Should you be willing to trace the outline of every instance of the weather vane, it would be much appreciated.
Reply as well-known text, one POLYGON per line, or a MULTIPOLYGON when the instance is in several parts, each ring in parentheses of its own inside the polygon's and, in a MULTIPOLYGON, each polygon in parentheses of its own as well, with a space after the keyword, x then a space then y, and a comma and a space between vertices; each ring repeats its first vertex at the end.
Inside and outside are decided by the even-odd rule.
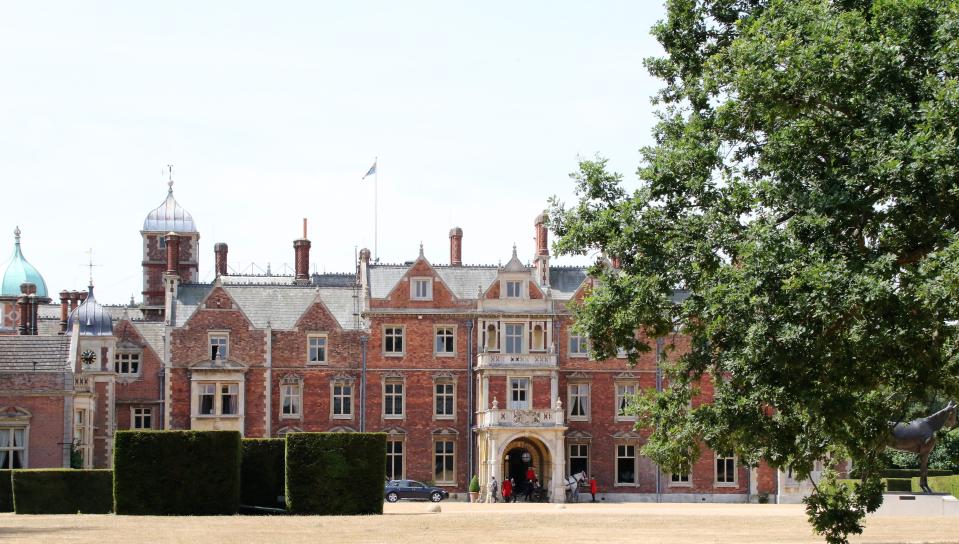
POLYGON ((169 191, 172 192, 173 180, 172 173, 173 169, 173 165, 172 164, 168 164, 167 166, 166 164, 167 169, 168 183, 169 191))

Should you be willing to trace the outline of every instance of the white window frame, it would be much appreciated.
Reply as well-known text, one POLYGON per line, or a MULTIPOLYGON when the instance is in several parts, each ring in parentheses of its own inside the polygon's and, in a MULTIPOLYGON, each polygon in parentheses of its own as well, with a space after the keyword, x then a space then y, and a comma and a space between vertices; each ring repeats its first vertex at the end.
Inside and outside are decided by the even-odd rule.
POLYGON ((503 298, 512 299, 524 299, 524 280, 503 280, 503 298))
POLYGON ((432 277, 410 277, 410 299, 418 301, 429 301, 433 299, 433 294, 432 285, 433 281, 432 277))
POLYGON ((434 325, 433 346, 434 356, 441 357, 456 357, 456 345, 457 327, 454 325, 434 325), (441 335, 444 340, 442 344, 443 350, 439 350, 441 335), (446 351, 447 343, 450 343, 451 351, 446 351))
POLYGON ((303 385, 302 381, 296 380, 282 381, 280 385, 280 402, 279 419, 302 419, 303 411, 303 385), (287 413, 287 403, 288 399, 290 411, 287 413))
POLYGON ((590 384, 586 382, 572 382, 568 384, 567 390, 568 394, 567 398, 568 416, 569 420, 574 421, 590 421, 590 384), (583 410, 584 414, 574 414, 573 411, 576 404, 575 399, 579 399, 580 406, 583 410), (585 387, 585 393, 583 390, 585 387))
POLYGON ((672 473, 668 474, 667 485, 669 487, 692 487, 692 475, 691 471, 686 473, 672 473))
POLYGON ((589 358, 588 337, 585 335, 579 334, 570 329, 568 346, 569 352, 569 356, 575 358, 589 358))
POLYGON ((20 464, 22 466, 16 468, 29 468, 29 461, 28 457, 29 449, 29 425, 5 425, 0 428, 0 433, 7 433, 7 446, 0 448, 6 455, 4 459, 4 464, 0 469, 8 469, 13 468, 13 452, 19 452, 20 464), (22 431, 22 446, 14 446, 16 431, 22 431))
POLYGON ((503 353, 512 354, 521 354, 526 353, 525 348, 526 323, 514 322, 505 322, 503 329, 503 353), (516 348, 515 342, 517 339, 519 343, 518 350, 516 348), (515 334, 516 327, 519 327, 519 333, 515 334), (514 334, 510 333, 512 327, 514 334), (514 340, 511 347, 511 339, 514 340))
POLYGON ((456 418, 456 384, 455 380, 448 378, 444 378, 434 380, 433 391, 434 419, 442 419, 451 420, 456 418), (451 399, 451 413, 440 413, 440 407, 447 398, 451 399), (438 390, 442 387, 443 391, 438 390))
POLYGON ((738 484, 738 464, 735 456, 725 456, 717 454, 714 454, 713 473, 714 471, 714 487, 736 487, 738 484), (732 481, 728 481, 720 478, 719 464, 721 461, 724 465, 724 470, 730 461, 732 465, 732 481))
POLYGON ((637 444, 620 442, 614 445, 614 486, 619 487, 639 487, 637 446, 637 444), (632 449, 633 469, 633 482, 619 482, 619 469, 620 459, 629 459, 630 455, 621 455, 621 448, 626 448, 622 451, 627 454, 630 448, 632 449))
POLYGON ((433 476, 435 480, 435 485, 440 486, 456 486, 456 441, 453 437, 443 436, 444 437, 434 438, 432 451, 433 455, 433 476), (437 476, 437 465, 442 455, 443 462, 443 472, 442 476, 447 477, 442 479, 437 476), (437 451, 437 446, 444 443, 444 450, 441 452, 437 451), (451 445, 452 451, 447 451, 445 444, 451 445), (449 475, 446 469, 447 459, 449 462, 449 475))
POLYGON ((638 390, 638 384, 633 380, 628 382, 614 382, 615 398, 615 403, 614 407, 615 421, 635 421, 637 417, 622 414, 623 407, 628 405, 628 401, 625 400, 625 397, 635 395, 638 390))
POLYGON ((405 479, 406 469, 406 441, 404 436, 400 435, 387 435, 386 459, 387 465, 387 479, 392 480, 401 480, 405 479), (396 468, 396 458, 399 458, 399 475, 395 474, 390 478, 389 469, 396 468), (397 444, 400 449, 398 453, 396 449, 397 444))
POLYGON ((197 380, 194 384, 192 417, 199 418, 239 418, 243 416, 244 408, 244 399, 243 382, 232 380, 197 380), (222 413, 222 404, 224 395, 223 390, 224 386, 236 386, 236 413, 222 413), (213 385, 213 413, 205 414, 200 413, 201 405, 200 400, 204 387, 213 385))
POLYGON ((581 459, 586 458, 586 468, 585 468, 587 475, 591 474, 590 465, 590 444, 585 442, 571 442, 567 444, 567 465, 568 469, 567 472, 573 473, 572 462, 573 458, 581 459), (585 448, 586 455, 582 455, 581 448, 585 448), (574 456, 574 449, 578 451, 574 456))
POLYGON ((354 381, 350 379, 338 378, 334 378, 330 383, 330 413, 331 419, 339 419, 352 420, 354 411, 353 401, 354 395, 354 381), (340 400, 340 410, 337 414, 336 405, 336 400, 340 400), (343 407, 347 409, 348 413, 344 412, 343 407), (336 391, 339 387, 339 392, 336 391))
POLYGON ((153 429, 154 411, 152 407, 131 407, 131 429, 153 429), (143 426, 143 418, 147 418, 149 425, 143 426))
POLYGON ((307 339, 307 365, 325 365, 329 363, 329 338, 327 333, 309 333, 307 339), (318 356, 322 353, 322 357, 318 356))
POLYGON ((400 357, 405 355, 406 342, 405 339, 405 326, 396 324, 384 324, 382 330, 383 339, 382 348, 383 355, 389 357, 400 357), (387 339, 393 339, 393 350, 387 350, 387 339), (396 351, 396 339, 399 339, 401 349, 396 351))
POLYGON ((527 410, 531 408, 533 391, 532 389, 533 381, 531 376, 510 376, 508 379, 508 408, 516 410, 527 410), (514 393, 523 393, 524 400, 514 400, 514 393), (525 387, 516 387, 514 386, 525 384, 525 387))
POLYGON ((130 377, 136 377, 140 376, 142 367, 142 352, 138 351, 123 350, 119 350, 114 353, 114 370, 119 378, 130 377), (125 363, 128 370, 135 362, 137 371, 133 372, 121 372, 125 363))
POLYGON ((406 414, 405 405, 406 396, 405 381, 400 378, 386 378, 383 382, 383 402, 382 415, 384 419, 404 419, 406 414), (388 404, 395 409, 395 396, 399 396, 400 413, 387 413, 388 399, 393 398, 394 400, 388 404), (396 389, 397 385, 400 388, 398 394, 396 389))
POLYGON ((212 349, 214 345, 221 345, 225 348, 226 354, 222 354, 222 350, 218 350, 218 360, 224 360, 228 359, 231 351, 230 342, 230 335, 229 331, 208 331, 208 352, 211 361, 213 360, 212 349))

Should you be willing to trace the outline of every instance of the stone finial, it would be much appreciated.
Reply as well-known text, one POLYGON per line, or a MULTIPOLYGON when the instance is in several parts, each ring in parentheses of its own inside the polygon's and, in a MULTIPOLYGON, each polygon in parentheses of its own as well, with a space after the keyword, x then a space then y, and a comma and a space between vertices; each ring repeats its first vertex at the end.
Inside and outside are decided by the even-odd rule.
POLYGON ((420 258, 424 258, 424 247, 422 241, 421 241, 419 245, 419 253, 418 257, 420 258))
POLYGON ((555 405, 555 409, 559 411, 561 411, 563 408, 563 404, 561 398, 557 398, 555 405))
POLYGON ((491 409, 496 410, 498 409, 498 401, 496 397, 494 396, 491 403, 491 409))
POLYGON ((20 242, 21 235, 21 231, 18 226, 16 226, 14 231, 15 239, 15 243, 19 244, 20 242))

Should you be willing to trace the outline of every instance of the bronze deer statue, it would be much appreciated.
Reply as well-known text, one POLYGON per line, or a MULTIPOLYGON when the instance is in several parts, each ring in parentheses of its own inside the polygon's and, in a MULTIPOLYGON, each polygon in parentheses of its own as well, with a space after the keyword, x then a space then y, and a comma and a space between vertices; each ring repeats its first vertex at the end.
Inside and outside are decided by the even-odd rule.
POLYGON ((920 486, 924 493, 932 493, 927 481, 928 459, 936 444, 935 433, 945 426, 951 428, 956 426, 957 420, 957 407, 955 401, 950 401, 945 408, 927 417, 914 420, 907 423, 894 423, 891 430, 893 440, 890 446, 897 450, 918 454, 920 459, 920 486))

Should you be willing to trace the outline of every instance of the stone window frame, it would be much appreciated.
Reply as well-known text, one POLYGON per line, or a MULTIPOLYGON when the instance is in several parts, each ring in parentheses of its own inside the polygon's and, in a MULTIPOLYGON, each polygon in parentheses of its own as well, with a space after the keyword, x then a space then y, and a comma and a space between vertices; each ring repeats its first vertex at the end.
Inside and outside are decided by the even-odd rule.
MULTIPOLYGON (((432 389, 433 403, 433 420, 455 420, 457 412, 457 381, 455 376, 447 374, 443 374, 434 376, 432 389), (439 395, 436 390, 438 385, 450 386, 452 390, 451 394, 452 400, 452 414, 439 414, 439 395)), ((444 392, 443 397, 447 396, 444 392)))
POLYGON ((457 357, 457 344, 458 326, 455 324, 437 324, 433 326, 433 355, 436 357, 457 357), (437 341, 440 330, 452 330, 452 351, 449 352, 437 350, 437 341))
POLYGON ((12 465, 12 454, 15 450, 20 452, 20 460, 21 468, 29 468, 30 432, 32 414, 28 410, 18 407, 7 408, 5 412, 0 412, 0 432, 7 432, 9 437, 7 446, 2 449, 8 452, 4 460, 6 465, 0 468, 5 469, 12 465), (22 447, 18 447, 13 445, 16 430, 23 430, 22 447))
POLYGON ((435 479, 434 485, 440 487, 453 487, 457 486, 457 459, 458 453, 457 442, 458 434, 455 430, 449 429, 441 429, 443 430, 433 431, 432 436, 431 450, 432 462, 431 464, 432 468, 431 476, 435 479), (442 480, 436 479, 436 471, 438 456, 441 455, 451 458, 450 478, 442 480), (444 443, 452 444, 452 452, 437 452, 437 444, 444 443))
POLYGON ((501 299, 518 300, 526 299, 526 282, 521 279, 503 279, 501 287, 501 299), (518 289, 512 290, 514 294, 510 294, 512 286, 516 286, 518 289))
MULTIPOLYGON (((382 381, 382 400, 381 417, 384 419, 394 419, 401 420, 406 418, 406 401, 407 397, 406 392, 406 382, 405 377, 394 375, 385 375, 382 381), (398 385, 401 387, 400 392, 400 402, 401 414, 386 414, 387 398, 387 385, 398 385)), ((396 395, 395 390, 391 395, 396 395)))
MULTIPOLYGON (((572 472, 571 463, 573 457, 573 447, 586 447, 586 472, 587 476, 592 475, 592 470, 591 465, 592 457, 590 454, 592 449, 590 441, 588 439, 578 438, 567 438, 566 451, 566 465, 568 468, 567 472, 572 472)), ((582 458, 582 455, 577 455, 576 458, 582 458)))
POLYGON ((735 456, 727 456, 714 453, 713 471, 714 481, 713 483, 714 487, 738 487, 738 463, 735 456), (732 462, 732 473, 733 479, 731 482, 727 481, 720 481, 719 464, 721 462, 732 462))
POLYGON ((311 366, 315 365, 317 366, 328 365, 330 362, 330 345, 329 334, 324 331, 318 331, 316 332, 311 332, 307 334, 306 353, 306 364, 311 366), (316 339, 323 339, 323 359, 316 361, 311 360, 313 345, 313 341, 316 339))
POLYGON ((589 343, 587 335, 576 333, 571 325, 569 329, 567 350, 570 358, 589 358, 589 343), (578 350, 574 350, 573 347, 574 339, 578 339, 577 344, 578 350))
POLYGON ((632 378, 618 378, 614 380, 614 421, 619 422, 635 422, 637 416, 621 415, 621 410, 622 400, 627 394, 634 395, 640 391, 638 379, 632 378), (620 394, 620 386, 625 387, 633 387, 632 393, 628 393, 620 394))
POLYGON ((567 416, 570 421, 583 421, 587 422, 591 421, 591 384, 589 380, 580 378, 578 379, 570 379, 567 384, 567 398, 566 402, 567 410, 567 416), (586 390, 585 415, 573 415, 572 410, 574 405, 573 400, 574 394, 571 388, 585 386, 586 390))
POLYGON ((408 450, 407 445, 407 433, 401 429, 396 428, 392 428, 385 431, 387 435, 386 440, 387 444, 386 453, 387 467, 390 467, 390 460, 391 456, 396 457, 397 455, 395 452, 390 452, 391 444, 400 444, 401 450, 398 456, 400 457, 400 474, 398 478, 396 475, 391 479, 387 473, 387 479, 396 480, 401 480, 406 479, 408 450))
POLYGON ((207 380, 201 379, 191 383, 191 417, 196 418, 240 418, 244 417, 245 396, 244 383, 238 380, 222 379, 218 380, 214 379, 207 380), (222 386, 237 386, 237 413, 231 414, 222 414, 222 386), (214 385, 214 413, 210 414, 200 414, 200 388, 205 385, 214 385))
POLYGON ((528 353, 527 339, 528 321, 502 321, 500 332, 502 336, 502 344, 499 351, 505 354, 519 355, 528 353), (509 351, 508 346, 510 345, 509 338, 519 338, 519 351, 509 351), (510 336, 508 333, 510 327, 519 326, 521 329, 519 335, 510 336))
POLYGON ((225 360, 229 359, 231 352, 231 332, 228 330, 209 330, 207 333, 208 340, 207 344, 208 348, 207 352, 211 361, 214 360, 212 352, 214 338, 225 337, 226 356, 222 356, 218 350, 218 360, 225 360))
POLYGON ((330 419, 341 420, 353 420, 355 412, 355 380, 354 376, 338 375, 330 379, 330 413, 330 419), (339 397, 341 400, 341 406, 349 406, 349 414, 335 413, 335 399, 339 397), (345 386, 349 386, 349 395, 344 395, 341 389, 345 386), (336 394, 336 387, 341 387, 340 395, 336 394), (344 404, 341 399, 348 399, 348 404, 344 404))
POLYGON ((279 385, 279 419, 289 419, 302 420, 303 416, 304 401, 303 396, 304 390, 302 377, 295 375, 290 375, 282 378, 279 385), (295 411, 291 413, 284 413, 285 407, 285 400, 291 397, 294 401, 290 406, 295 407, 295 411), (288 393, 286 388, 293 388, 292 392, 288 393))
POLYGON ((409 278, 410 285, 410 300, 415 301, 429 301, 433 300, 433 278, 429 276, 413 276, 409 278), (426 285, 426 293, 422 295, 417 295, 417 289, 418 285, 426 285))
POLYGON ((131 406, 130 409, 130 429, 155 429, 153 422, 155 413, 153 407, 131 406), (142 426, 142 420, 144 417, 149 417, 150 426, 142 426), (139 417, 141 422, 141 426, 137 426, 137 421, 139 417))
POLYGON ((620 439, 615 441, 613 448, 613 461, 613 477, 614 487, 639 487, 639 476, 638 465, 639 459, 638 450, 639 446, 636 440, 620 439), (632 448, 633 468, 633 482, 619 482, 619 460, 630 458, 627 456, 620 456, 620 447, 628 448, 632 448))
MULTIPOLYGON (((382 325, 382 352, 384 357, 401 357, 405 356, 406 346, 405 332, 406 326, 401 324, 388 323, 382 325), (402 349, 398 351, 387 351, 387 329, 399 330, 398 338, 400 339, 401 347, 402 349)), ((391 336, 395 340, 396 337, 395 331, 391 336)))
POLYGON ((693 487, 692 478, 692 471, 684 473, 667 473, 667 487, 693 487), (685 480, 679 479, 674 478, 685 478, 685 480))
POLYGON ((143 350, 138 348, 130 348, 118 347, 114 353, 114 371, 119 379, 128 378, 137 378, 141 376, 143 363, 143 350), (122 362, 120 358, 127 357, 127 361, 128 367, 135 359, 137 370, 136 372, 119 372, 122 367, 122 362))

